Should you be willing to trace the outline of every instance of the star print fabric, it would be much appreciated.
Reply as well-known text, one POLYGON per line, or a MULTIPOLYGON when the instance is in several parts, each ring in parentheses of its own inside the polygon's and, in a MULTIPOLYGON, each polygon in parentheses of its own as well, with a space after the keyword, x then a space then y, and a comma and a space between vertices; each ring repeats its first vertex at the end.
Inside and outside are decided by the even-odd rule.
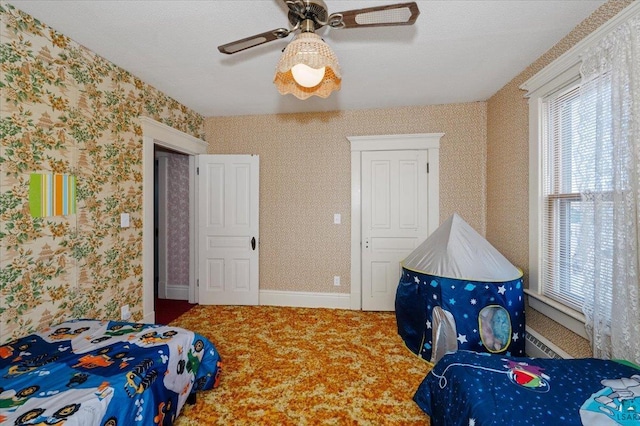
POLYGON ((510 281, 500 282, 484 282, 442 277, 403 269, 396 297, 396 313, 399 332, 408 348, 426 360, 434 363, 438 361, 431 355, 443 353, 436 346, 445 339, 438 339, 444 333, 457 339, 457 349, 495 353, 517 356, 524 356, 525 332, 524 297, 521 277, 510 281), (449 317, 449 321, 433 321, 434 308, 441 309, 449 317), (449 327, 446 331, 440 327, 449 327))

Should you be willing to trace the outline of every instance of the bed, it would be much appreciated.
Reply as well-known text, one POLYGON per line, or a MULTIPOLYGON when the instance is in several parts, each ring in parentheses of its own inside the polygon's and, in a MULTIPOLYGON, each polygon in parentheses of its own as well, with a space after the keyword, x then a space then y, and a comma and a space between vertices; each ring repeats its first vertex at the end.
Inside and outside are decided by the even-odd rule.
POLYGON ((217 385, 221 366, 221 359, 214 345, 203 336, 187 330, 171 326, 111 321, 73 320, 21 338, 0 346, 0 424, 15 425, 136 425, 172 424, 187 400, 192 399, 196 391, 211 389, 217 385))
POLYGON ((446 355, 438 362, 425 378, 414 395, 415 402, 430 418, 432 426, 449 425, 479 426, 494 425, 640 425, 640 367, 624 362, 595 359, 547 359, 514 357, 466 351, 457 351, 446 355))

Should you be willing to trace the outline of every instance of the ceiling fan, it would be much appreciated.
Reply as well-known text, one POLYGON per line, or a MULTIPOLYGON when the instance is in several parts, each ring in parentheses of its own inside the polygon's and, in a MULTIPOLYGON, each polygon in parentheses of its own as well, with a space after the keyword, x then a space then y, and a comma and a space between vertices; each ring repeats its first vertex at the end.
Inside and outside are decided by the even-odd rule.
POLYGON ((274 82, 281 94, 290 93, 303 100, 313 95, 326 97, 334 90, 339 90, 341 81, 339 66, 334 53, 315 31, 325 26, 337 29, 406 25, 414 24, 420 12, 416 2, 401 3, 351 10, 329 14, 324 0, 283 0, 289 10, 288 17, 291 28, 278 28, 218 46, 220 53, 233 54, 272 41, 284 38, 292 33, 299 32, 284 50, 278 65, 274 82))

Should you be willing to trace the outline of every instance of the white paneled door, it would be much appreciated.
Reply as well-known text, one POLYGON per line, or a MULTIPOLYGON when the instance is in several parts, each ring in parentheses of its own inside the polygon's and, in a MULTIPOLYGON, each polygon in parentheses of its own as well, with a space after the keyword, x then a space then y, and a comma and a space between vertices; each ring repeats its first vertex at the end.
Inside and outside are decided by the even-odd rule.
POLYGON ((254 155, 199 155, 198 160, 198 195, 198 239, 199 251, 198 262, 199 304, 236 305, 257 305, 259 301, 259 279, 258 275, 259 245, 258 211, 259 183, 259 157, 254 155))
POLYGON ((395 295, 401 272, 400 262, 418 246, 428 235, 428 150, 405 150, 401 151, 362 151, 362 160, 362 310, 393 311, 395 307, 395 295))

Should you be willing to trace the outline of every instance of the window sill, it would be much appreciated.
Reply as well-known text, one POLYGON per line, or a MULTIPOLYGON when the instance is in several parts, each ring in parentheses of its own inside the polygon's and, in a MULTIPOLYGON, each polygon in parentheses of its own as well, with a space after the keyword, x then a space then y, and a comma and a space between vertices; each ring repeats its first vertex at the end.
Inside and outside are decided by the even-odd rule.
POLYGON ((575 333, 586 339, 588 339, 585 329, 585 315, 561 304, 552 299, 534 292, 528 289, 524 290, 528 297, 528 305, 532 308, 560 324, 575 333))

